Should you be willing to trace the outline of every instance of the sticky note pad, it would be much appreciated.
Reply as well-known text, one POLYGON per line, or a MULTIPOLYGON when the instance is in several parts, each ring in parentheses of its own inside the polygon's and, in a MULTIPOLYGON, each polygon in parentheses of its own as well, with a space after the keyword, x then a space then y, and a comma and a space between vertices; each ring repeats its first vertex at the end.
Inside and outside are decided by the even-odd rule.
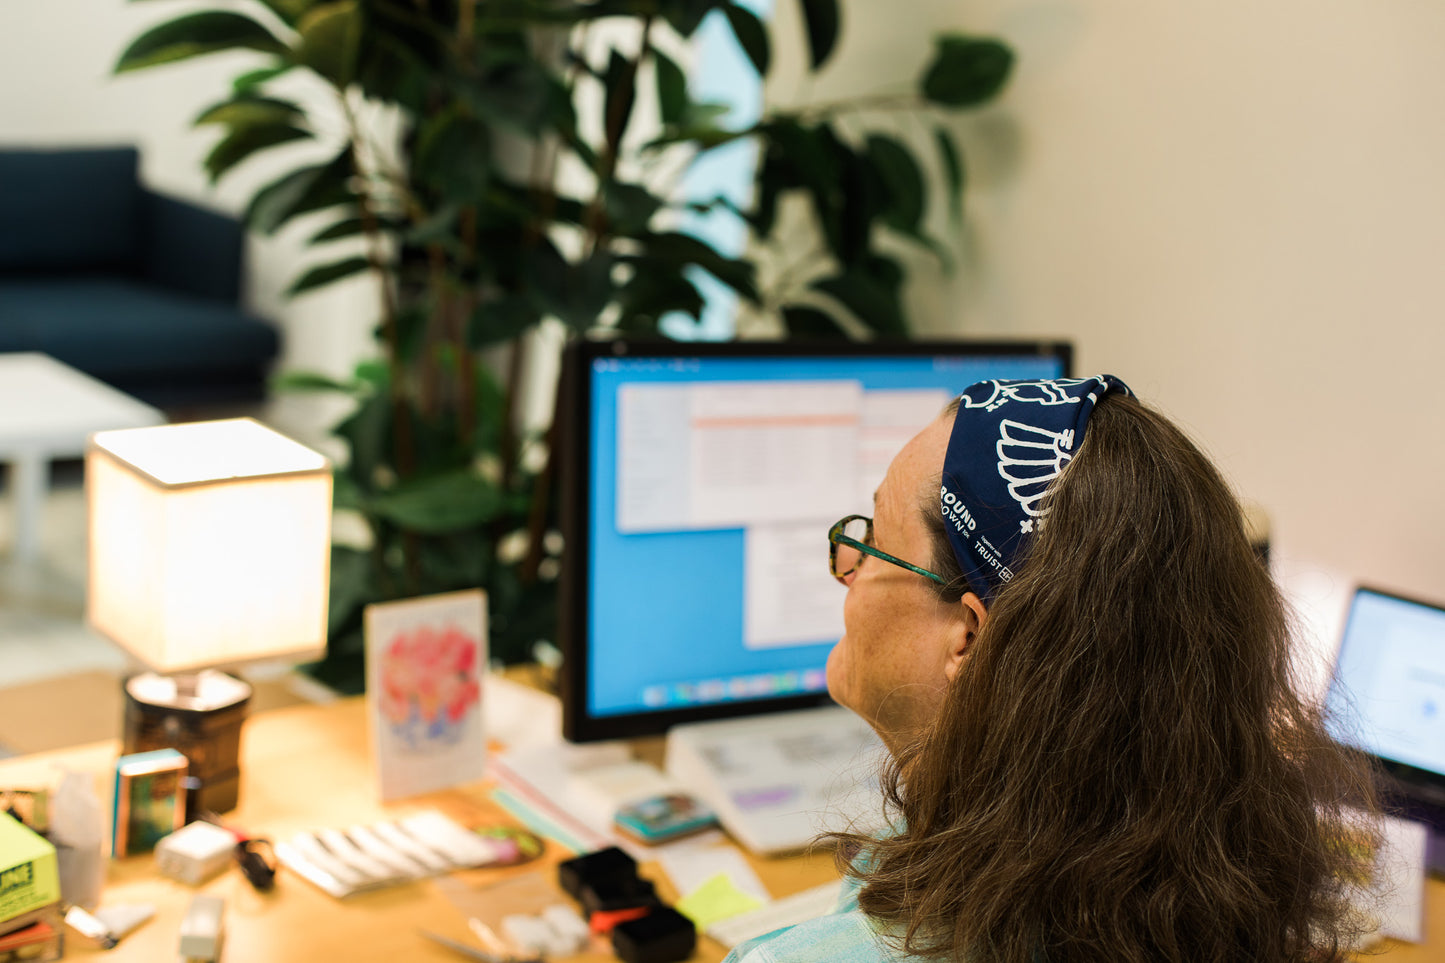
POLYGON ((756 897, 740 889, 727 873, 718 873, 707 880, 689 895, 675 904, 675 908, 694 922, 698 929, 703 930, 714 923, 758 908, 763 905, 756 897))

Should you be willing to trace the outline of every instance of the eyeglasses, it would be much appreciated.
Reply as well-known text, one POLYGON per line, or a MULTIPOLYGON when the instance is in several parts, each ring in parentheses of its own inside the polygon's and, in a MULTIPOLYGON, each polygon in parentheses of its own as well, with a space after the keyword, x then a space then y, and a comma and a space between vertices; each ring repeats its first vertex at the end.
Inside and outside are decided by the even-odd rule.
POLYGON ((831 527, 828 534, 830 546, 829 555, 830 571, 835 578, 846 584, 846 580, 858 567, 864 555, 870 555, 906 569, 942 584, 948 584, 944 577, 874 548, 871 544, 873 537, 873 524, 871 518, 859 515, 849 515, 840 520, 831 527))

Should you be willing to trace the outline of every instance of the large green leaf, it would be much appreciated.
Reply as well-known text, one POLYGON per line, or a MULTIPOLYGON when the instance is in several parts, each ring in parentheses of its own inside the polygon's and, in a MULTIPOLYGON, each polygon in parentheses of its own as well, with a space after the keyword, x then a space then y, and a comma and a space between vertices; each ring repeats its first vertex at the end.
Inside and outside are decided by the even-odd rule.
POLYGON ((657 320, 669 312, 681 312, 699 321, 703 307, 703 298, 697 288, 675 264, 670 265, 653 262, 639 262, 633 275, 620 291, 618 300, 622 310, 620 326, 627 333, 650 333, 654 331, 657 320))
MULTIPOLYGON (((431 64, 443 61, 443 55, 437 54, 428 59, 390 30, 383 13, 393 7, 375 6, 368 8, 368 29, 364 31, 358 58, 357 82, 367 97, 381 102, 392 103, 414 114, 424 113, 437 78, 431 64)), ((440 50, 443 45, 439 40, 435 45, 440 50)))
POLYGON ((884 190, 865 156, 848 145, 827 125, 820 125, 819 134, 837 156, 841 173, 832 201, 837 207, 837 232, 833 239, 833 253, 846 266, 851 267, 867 255, 871 247, 873 222, 884 212, 884 190))
POLYGON ((688 105, 687 81, 683 70, 671 59, 659 51, 653 50, 653 57, 661 120, 664 125, 673 125, 681 122, 688 105))
POLYGON ((491 149, 491 127, 459 105, 453 106, 427 120, 419 130, 414 154, 416 178, 437 195, 459 204, 470 204, 485 190, 490 173, 491 149))
POLYGON ((429 592, 440 592, 477 587, 485 578, 493 549, 489 540, 469 531, 462 535, 442 536, 429 536, 418 539, 419 568, 423 583, 429 592))
POLYGON ((273 233, 292 218, 321 209, 355 202, 356 196, 349 185, 353 173, 350 151, 347 147, 328 163, 305 166, 292 171, 262 188, 254 195, 244 215, 246 223, 261 233, 273 233))
POLYGON ((783 192, 792 186, 791 167, 776 144, 769 144, 766 149, 758 169, 756 199, 749 221, 759 238, 765 240, 771 236, 775 224, 779 200, 783 192))
POLYGON ((266 83, 290 71, 296 65, 289 62, 281 64, 274 65, 246 72, 237 76, 232 82, 232 89, 235 94, 243 94, 255 91, 266 83))
MULTIPOLYGON (((369 228, 368 220, 360 217, 346 217, 322 229, 311 236, 307 244, 320 244, 335 240, 349 239, 365 235, 369 228)), ((384 232, 392 231, 396 226, 386 219, 373 219, 372 223, 378 229, 384 232)))
POLYGON ((906 234, 917 234, 926 208, 927 192, 922 171, 908 148, 894 138, 881 134, 870 134, 866 140, 866 156, 881 180, 887 196, 882 219, 888 225, 906 234))
POLYGON ((335 635, 365 603, 376 600, 376 587, 372 582, 371 560, 368 552, 334 544, 331 549, 329 610, 328 617, 328 636, 335 635))
POLYGON ((289 25, 295 26, 306 11, 317 4, 318 0, 259 0, 289 25))
POLYGON ((292 101, 249 93, 243 93, 207 107, 192 122, 194 126, 216 124, 232 127, 238 127, 255 124, 294 124, 305 117, 302 109, 292 101))
POLYGON ((349 466, 333 466, 332 472, 333 510, 349 510, 360 511, 362 507, 363 494, 359 486, 349 472, 349 466))
POLYGON ((616 261, 611 252, 600 248, 582 261, 569 263, 550 242, 540 241, 527 253, 524 264, 529 292, 537 304, 574 330, 586 330, 594 325, 613 295, 612 269, 616 261))
POLYGON ((343 382, 318 372, 308 371, 287 370, 272 376, 268 384, 277 392, 339 392, 353 395, 356 390, 355 382, 343 382))
POLYGON ((114 69, 117 73, 146 68, 225 50, 248 49, 280 55, 287 51, 286 45, 261 24, 242 14, 223 11, 207 11, 182 16, 148 30, 130 44, 118 59, 114 69))
POLYGON ((831 55, 836 45, 840 30, 840 14, 837 0, 800 0, 808 42, 810 66, 816 72, 831 55))
POLYGON ((288 297, 294 297, 305 292, 373 269, 370 262, 366 257, 355 256, 313 267, 304 272, 285 292, 288 297))
POLYGON ((490 521, 501 508, 502 498, 498 488, 467 467, 403 483, 387 493, 372 496, 367 505, 369 511, 409 531, 438 534, 454 532, 490 521))
MULTIPOLYGON (((767 182, 774 181, 778 190, 800 187, 809 193, 821 233, 829 249, 840 261, 849 262, 860 256, 868 241, 872 206, 864 169, 852 148, 840 138, 828 123, 808 127, 789 117, 782 117, 761 128, 764 136, 777 146, 763 172, 765 187, 773 189, 767 182)), ((760 200, 773 200, 766 195, 760 195, 760 200)), ((760 208, 760 217, 767 212, 760 208)))
POLYGON ((543 319, 533 300, 519 295, 511 295, 485 301, 476 307, 468 321, 467 338, 469 346, 476 348, 485 348, 511 340, 536 325, 543 319))
POLYGON ((768 35, 764 24, 752 11, 736 3, 725 3, 722 7, 737 40, 760 77, 765 76, 769 70, 771 53, 768 35))
POLYGON ((961 218, 963 207, 963 194, 965 179, 965 170, 960 152, 956 148, 951 133, 942 127, 936 127, 934 133, 934 139, 945 174, 948 191, 950 213, 956 219, 961 218))
POLYGON ((237 128, 221 140, 205 158, 204 166, 213 182, 233 167, 257 152, 282 144, 310 138, 309 132, 288 124, 257 124, 237 128))
MULTIPOLYGON (((373 490, 383 467, 389 465, 389 443, 391 435, 393 411, 385 380, 385 365, 371 364, 371 375, 382 379, 369 394, 364 394, 355 410, 333 428, 333 433, 346 444, 349 455, 347 466, 351 476, 362 490, 368 492, 373 490)), ((358 366, 358 380, 369 380, 358 366)))
POLYGON ((604 202, 610 233, 628 236, 645 231, 652 218, 663 205, 662 199, 654 195, 643 186, 615 181, 606 186, 604 193, 604 202))
POLYGON ((553 129, 567 140, 575 133, 576 116, 568 91, 554 73, 526 47, 518 48, 486 49, 480 59, 480 74, 475 82, 461 83, 456 90, 475 113, 528 138, 536 138, 553 129))
MULTIPOLYGON (((852 150, 825 124, 805 126, 794 117, 783 115, 761 126, 758 133, 767 147, 760 173, 759 201, 754 226, 764 237, 771 232, 778 197, 789 189, 801 188, 808 192, 823 236, 830 250, 845 260, 852 256, 844 239, 843 216, 846 197, 844 183, 856 174, 852 150)), ((855 203, 852 212, 861 212, 861 208, 855 203)), ((866 226, 862 233, 866 242, 866 226)))
POLYGON ((635 99, 636 64, 614 49, 610 56, 604 80, 606 88, 604 103, 604 132, 607 145, 615 153, 618 149, 631 117, 635 99))
POLYGON ((438 292, 435 287, 427 292, 428 297, 411 299, 400 307, 394 319, 395 337, 395 358, 403 365, 413 364, 427 349, 427 340, 432 312, 432 302, 438 292))
POLYGON ((907 336, 907 327, 901 303, 902 270, 894 260, 874 254, 849 271, 815 281, 810 286, 835 298, 851 311, 857 318, 880 334, 892 336, 907 336))
POLYGON ((334 0, 308 10, 298 23, 300 41, 296 53, 297 60, 337 86, 344 87, 355 79, 363 26, 363 14, 356 0, 334 0))
POLYGON ((784 325, 790 338, 812 340, 840 340, 847 339, 848 333, 833 315, 814 307, 801 305, 784 306, 781 312, 784 325))
MULTIPOLYGON (((692 264, 703 269, 755 304, 759 301, 754 265, 751 261, 726 257, 698 238, 679 232, 641 234, 635 239, 642 245, 645 256, 660 263, 673 265, 692 264)), ((644 264, 646 259, 638 259, 644 264)))
POLYGON ((921 83, 922 95, 930 101, 948 107, 959 108, 977 106, 995 97, 1007 81, 1013 62, 1013 54, 1009 47, 996 40, 956 34, 944 34, 937 37, 934 59, 925 70, 921 83))
MULTIPOLYGON (((719 5, 722 0, 658 0, 657 7, 664 18, 682 37, 691 37, 701 23, 706 14, 719 5)), ((628 9, 625 13, 635 16, 635 12, 628 9)))

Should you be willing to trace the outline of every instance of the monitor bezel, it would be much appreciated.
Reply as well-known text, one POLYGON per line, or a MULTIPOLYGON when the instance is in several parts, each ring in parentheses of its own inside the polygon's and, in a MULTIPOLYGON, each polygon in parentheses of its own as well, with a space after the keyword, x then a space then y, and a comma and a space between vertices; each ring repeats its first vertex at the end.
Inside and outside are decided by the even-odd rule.
MULTIPOLYGON (((1390 781, 1394 789, 1411 794, 1422 792, 1437 803, 1445 803, 1445 773, 1423 768, 1372 752, 1365 748, 1346 743, 1341 743, 1348 750, 1359 753, 1371 760, 1390 781)), ((1362 592, 1432 610, 1445 615, 1445 604, 1366 584, 1358 584, 1352 592, 1341 629, 1325 694, 1325 707, 1327 712, 1336 711, 1332 699, 1338 677, 1339 666, 1347 638, 1347 631, 1352 613, 1362 592)))
POLYGON ((666 710, 595 716, 588 710, 589 650, 585 637, 588 621, 586 568, 590 554, 589 461, 593 361, 604 359, 667 357, 723 358, 892 356, 901 357, 959 354, 974 356, 1033 356, 1058 358, 1063 377, 1072 377, 1073 345, 1064 340, 930 340, 891 342, 742 341, 712 342, 616 340, 600 341, 574 340, 564 347, 554 423, 560 464, 560 511, 564 545, 559 583, 558 638, 563 657, 558 679, 564 738, 575 743, 658 735, 677 724, 790 710, 832 704, 826 692, 666 710))

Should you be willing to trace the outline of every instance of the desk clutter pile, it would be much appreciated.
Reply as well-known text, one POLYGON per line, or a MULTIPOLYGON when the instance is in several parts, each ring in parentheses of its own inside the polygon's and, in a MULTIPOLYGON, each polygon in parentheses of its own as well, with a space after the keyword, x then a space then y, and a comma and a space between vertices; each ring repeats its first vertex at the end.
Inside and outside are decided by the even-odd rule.
MULTIPOLYGON (((665 904, 629 855, 615 846, 560 862, 554 880, 539 873, 506 877, 488 886, 474 886, 449 875, 458 871, 515 866, 541 856, 545 843, 529 831, 507 827, 469 827, 439 810, 423 808, 374 823, 294 833, 272 844, 221 823, 212 813, 185 823, 185 792, 172 749, 119 757, 115 771, 116 798, 109 841, 110 858, 152 860, 156 875, 198 889, 226 872, 238 871, 257 892, 271 892, 278 871, 288 872, 336 900, 427 879, 437 882, 465 918, 482 949, 422 930, 420 935, 462 956, 487 963, 519 963, 607 948, 625 963, 673 963, 691 957, 698 940, 693 920, 665 904)), ((67 938, 89 948, 110 949, 157 915, 153 904, 105 904, 106 855, 101 804, 88 775, 67 772, 59 788, 0 789, 0 962, 57 960, 65 955, 67 938)), ((182 961, 221 960, 226 927, 226 900, 199 890, 192 897, 173 944, 182 961)))

